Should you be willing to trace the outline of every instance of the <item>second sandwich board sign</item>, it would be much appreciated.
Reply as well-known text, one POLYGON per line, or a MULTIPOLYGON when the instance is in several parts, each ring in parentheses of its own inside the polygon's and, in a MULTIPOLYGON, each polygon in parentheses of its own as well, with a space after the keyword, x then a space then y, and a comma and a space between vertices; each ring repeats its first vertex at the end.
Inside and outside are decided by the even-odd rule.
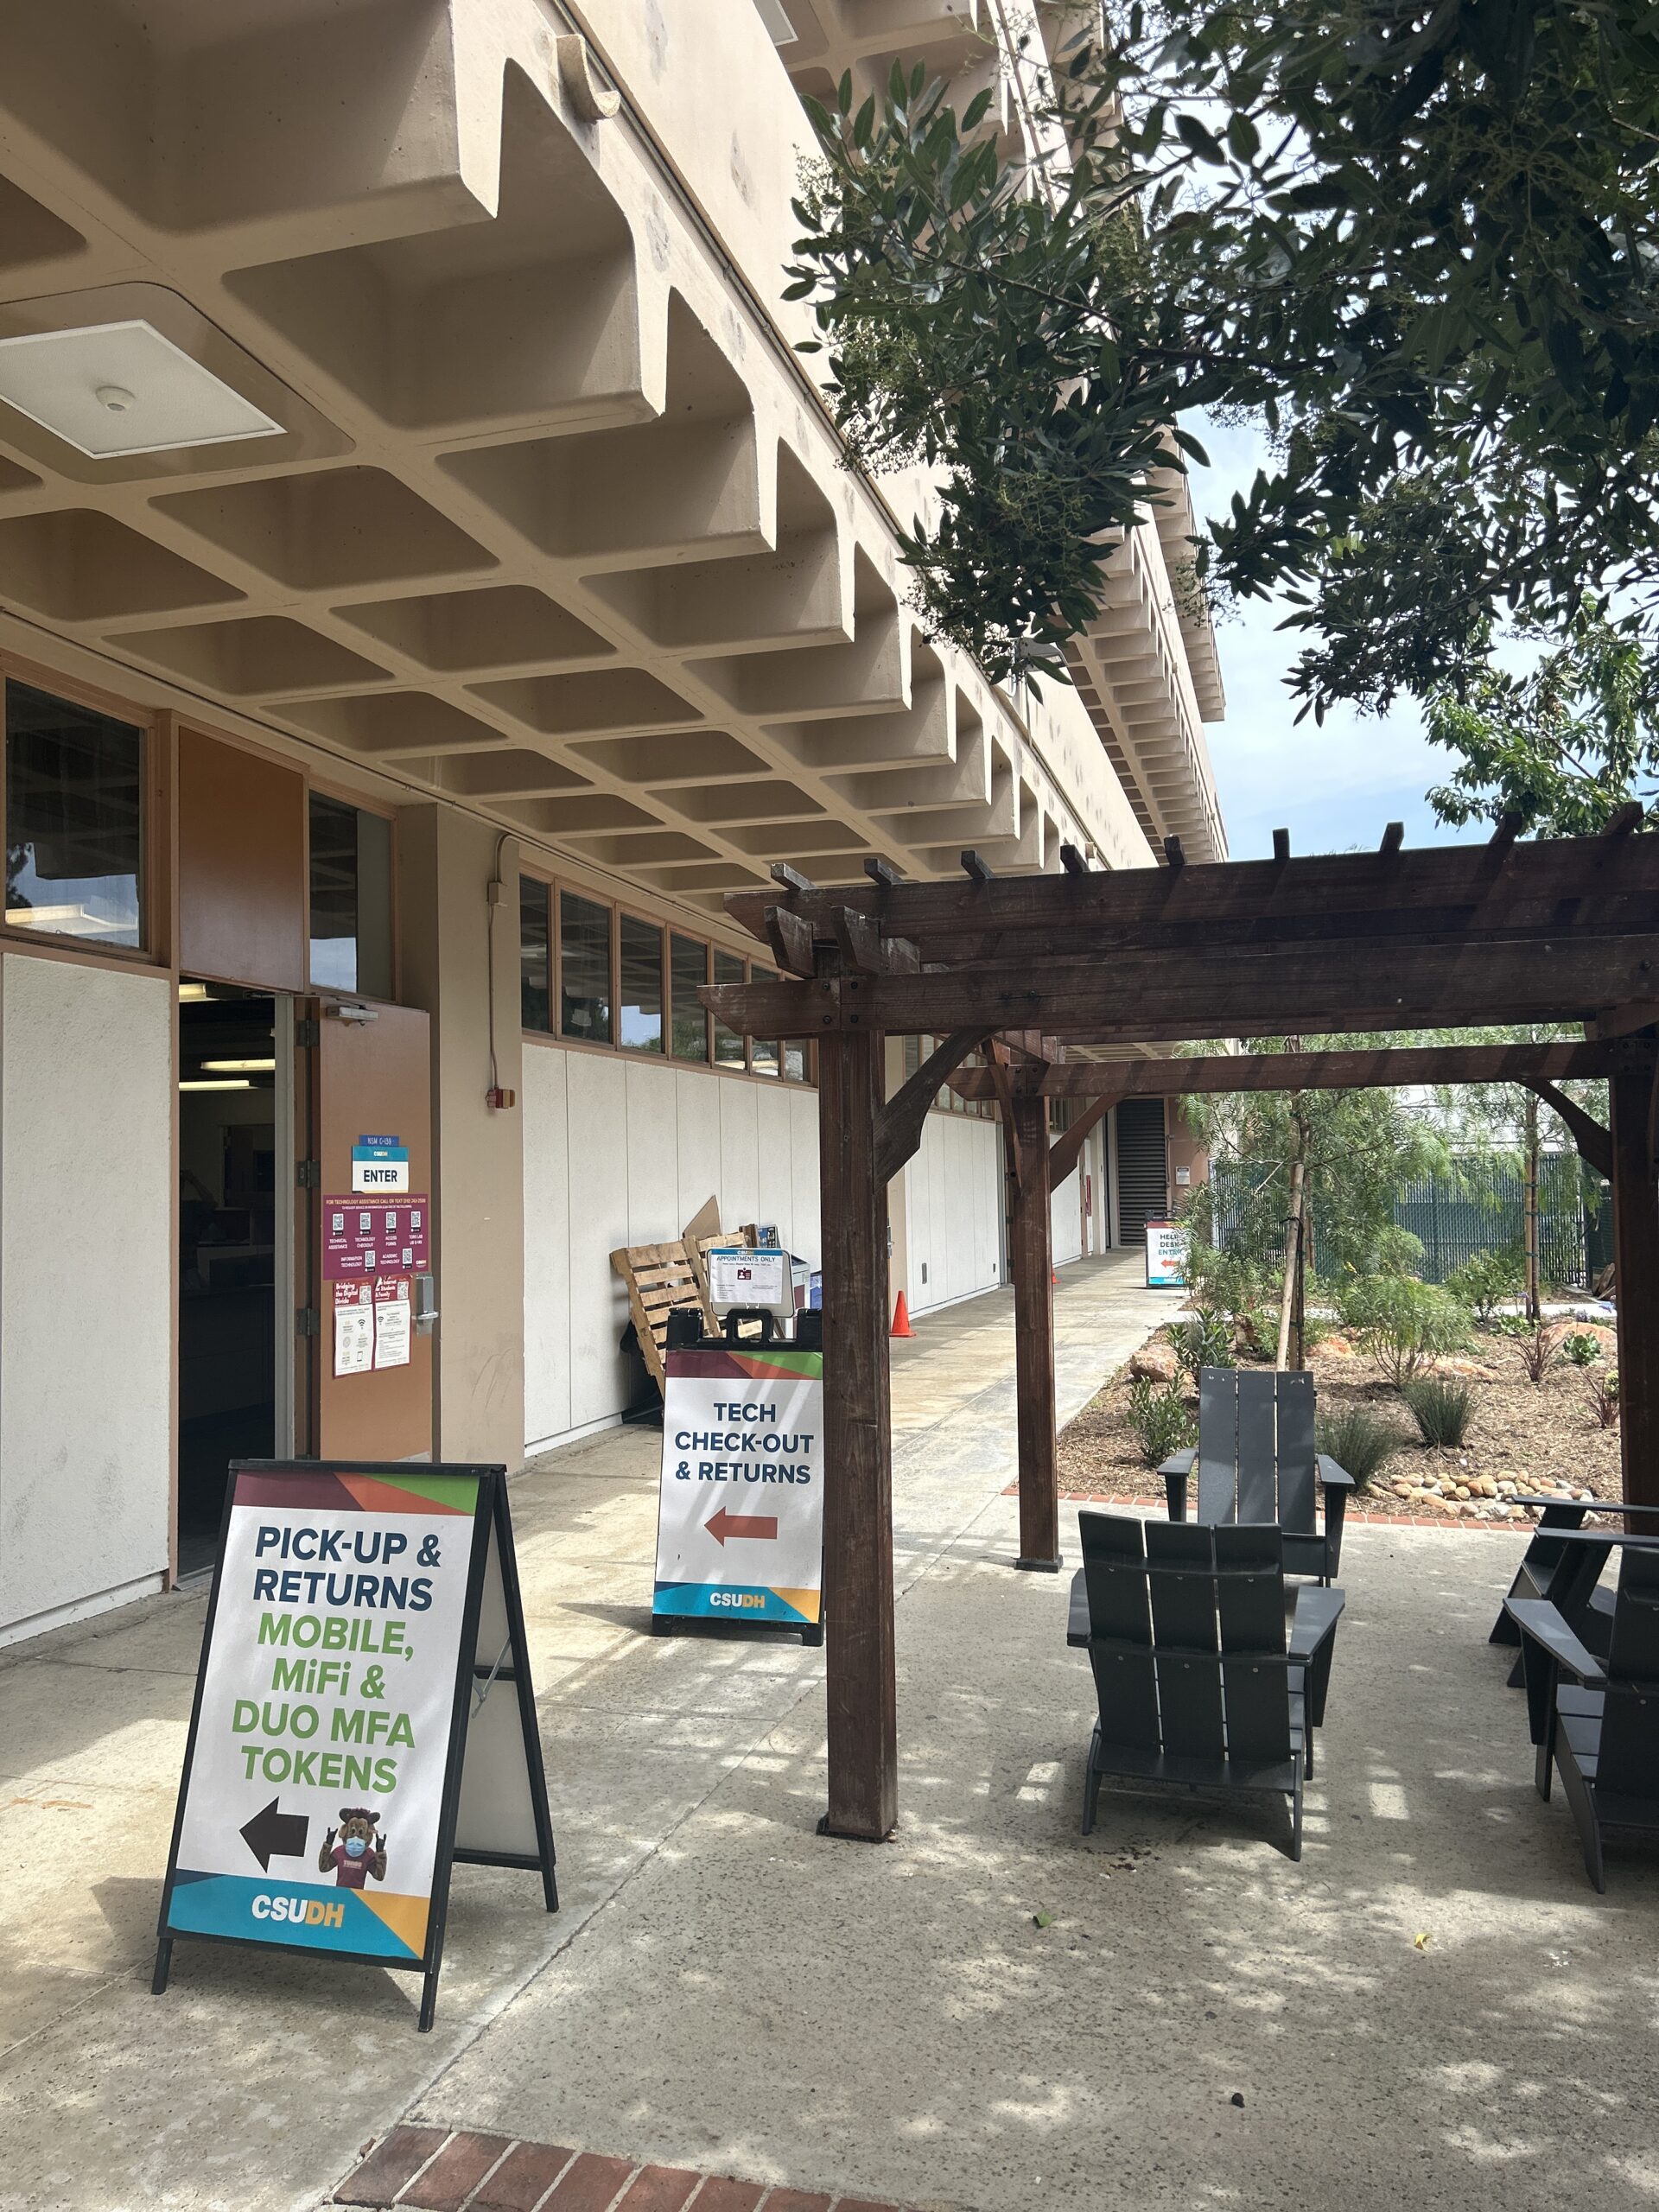
POLYGON ((686 1620, 796 1628, 809 1644, 822 1642, 823 1455, 823 1354, 782 1344, 671 1350, 667 1353, 653 1630, 661 1633, 686 1620))
POLYGON ((431 2025, 452 1864, 456 1859, 539 1871, 548 1910, 556 1910, 553 1848, 503 1468, 410 1463, 232 1463, 160 1917, 154 1990, 165 1989, 174 1941, 180 1936, 316 1953, 423 1974, 420 2027, 431 2025))

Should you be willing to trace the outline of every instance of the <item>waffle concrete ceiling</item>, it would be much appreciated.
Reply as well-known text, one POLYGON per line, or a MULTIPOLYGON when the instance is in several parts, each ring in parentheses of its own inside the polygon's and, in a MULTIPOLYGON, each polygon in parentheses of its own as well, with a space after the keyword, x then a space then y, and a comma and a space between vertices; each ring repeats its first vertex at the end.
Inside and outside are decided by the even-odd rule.
POLYGON ((804 121, 748 0, 710 0, 721 36, 690 36, 682 12, 628 0, 587 7, 588 48, 538 0, 387 0, 359 6, 264 0, 229 11, 202 0, 58 0, 0 17, 0 338, 143 321, 277 426, 274 435, 97 460, 0 402, 0 604, 16 618, 190 698, 486 814, 531 842, 707 914, 782 857, 826 882, 851 879, 877 853, 913 875, 953 872, 969 844, 1004 873, 1052 868, 1065 841, 1114 866, 1145 864, 1146 800, 1125 793, 1077 696, 1013 702, 918 632, 883 497, 847 471, 776 300, 804 121), (602 51, 628 98, 611 116, 602 51))

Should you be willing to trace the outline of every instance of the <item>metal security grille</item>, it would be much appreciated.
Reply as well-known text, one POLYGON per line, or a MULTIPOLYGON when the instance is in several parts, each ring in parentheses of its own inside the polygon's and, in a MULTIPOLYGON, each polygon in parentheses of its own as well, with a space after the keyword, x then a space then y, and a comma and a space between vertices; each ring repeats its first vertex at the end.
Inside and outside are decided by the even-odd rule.
MULTIPOLYGON (((1442 1283, 1456 1268, 1475 1255, 1522 1246, 1524 1188, 1521 1177, 1503 1162, 1476 1154, 1453 1158, 1448 1172, 1403 1185, 1395 1196, 1394 1221, 1419 1238, 1424 1250, 1419 1271, 1425 1281, 1442 1283)), ((1575 1154, 1546 1153, 1541 1161, 1539 1205, 1540 1269, 1546 1285, 1581 1286, 1611 1260, 1611 1210, 1605 1197, 1586 1205, 1586 1179, 1575 1154)), ((1217 1163, 1211 1173, 1217 1196, 1217 1241, 1230 1244, 1237 1227, 1241 1194, 1269 1180, 1274 1170, 1266 1162, 1217 1163)))
POLYGON ((1162 1219, 1167 1211, 1168 1198, 1164 1103, 1160 1098, 1124 1099, 1116 1107, 1118 1213, 1121 1241, 1132 1244, 1142 1236, 1147 1219, 1162 1219))
MULTIPOLYGON (((1419 1238, 1425 1250, 1421 1272, 1427 1281, 1442 1282, 1458 1267, 1476 1254, 1509 1248, 1520 1250, 1523 1241, 1524 1185, 1521 1177, 1501 1163, 1476 1156, 1454 1160, 1451 1175, 1433 1176, 1403 1185, 1395 1197, 1395 1221, 1419 1238)), ((1586 1281, 1586 1217, 1580 1167, 1576 1154, 1545 1154, 1541 1160, 1538 1202, 1540 1272, 1545 1284, 1579 1285, 1586 1281)))

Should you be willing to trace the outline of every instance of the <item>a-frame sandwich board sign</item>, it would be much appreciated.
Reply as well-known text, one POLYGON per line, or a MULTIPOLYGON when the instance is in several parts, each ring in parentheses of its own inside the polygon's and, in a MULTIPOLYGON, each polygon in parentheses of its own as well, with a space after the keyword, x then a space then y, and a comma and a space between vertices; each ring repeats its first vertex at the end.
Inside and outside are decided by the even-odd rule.
POLYGON ((548 1911, 557 1910, 554 1850, 503 1466, 423 1463, 236 1461, 232 1464, 161 1909, 153 1991, 166 1989, 174 1941, 181 1936, 302 1952, 423 1974, 420 2029, 432 2025, 453 1861, 539 1870, 548 1911))

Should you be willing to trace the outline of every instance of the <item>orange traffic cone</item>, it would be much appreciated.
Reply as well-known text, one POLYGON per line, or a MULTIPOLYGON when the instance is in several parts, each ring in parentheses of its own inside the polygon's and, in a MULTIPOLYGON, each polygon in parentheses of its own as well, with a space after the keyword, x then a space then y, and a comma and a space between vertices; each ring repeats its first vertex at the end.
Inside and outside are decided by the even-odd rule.
POLYGON ((906 1295, 901 1291, 897 1297, 890 1335, 895 1338, 909 1338, 914 1335, 909 1321, 906 1295))

